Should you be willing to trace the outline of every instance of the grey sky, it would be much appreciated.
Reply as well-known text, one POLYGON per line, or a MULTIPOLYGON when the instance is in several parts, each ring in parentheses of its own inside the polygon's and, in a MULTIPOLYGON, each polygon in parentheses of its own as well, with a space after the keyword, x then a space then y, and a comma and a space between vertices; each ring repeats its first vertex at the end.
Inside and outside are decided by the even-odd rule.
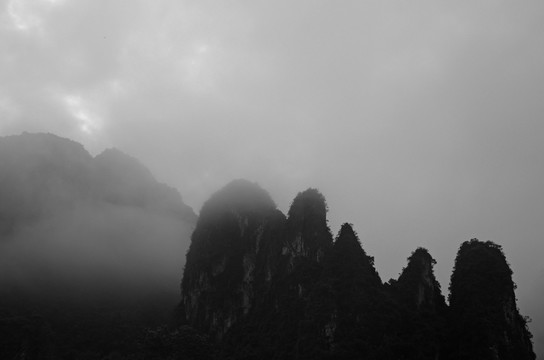
POLYGON ((285 212, 296 193, 310 186, 319 188, 329 201, 331 229, 336 232, 343 221, 353 222, 368 253, 374 255, 382 280, 397 276, 413 249, 424 245, 438 261, 437 274, 446 292, 455 254, 461 242, 474 237, 502 244, 514 272, 521 312, 534 318, 531 325, 540 354, 544 343, 544 314, 539 310, 544 294, 544 218, 544 65, 544 2, 540 1, 286 1, 0 0, 0 135, 40 131, 51 132, 79 141, 95 154, 112 145, 142 160, 160 180, 177 187, 188 204, 198 210, 208 196, 233 178, 247 178, 261 183, 285 212))

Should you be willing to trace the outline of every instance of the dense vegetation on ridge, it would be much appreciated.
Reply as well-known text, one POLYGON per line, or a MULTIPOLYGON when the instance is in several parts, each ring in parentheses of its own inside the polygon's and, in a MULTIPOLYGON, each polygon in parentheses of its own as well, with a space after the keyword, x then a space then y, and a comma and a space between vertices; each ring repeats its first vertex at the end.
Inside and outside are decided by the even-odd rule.
POLYGON ((374 259, 365 252, 351 224, 343 224, 334 242, 327 224, 327 204, 322 194, 314 188, 297 194, 286 216, 276 209, 267 193, 255 184, 244 180, 236 180, 212 196, 204 208, 192 238, 182 283, 182 299, 179 310, 179 321, 207 334, 215 345, 215 357, 219 359, 518 359, 534 359, 531 338, 524 319, 517 310, 511 271, 499 245, 474 239, 463 243, 457 256, 450 286, 450 302, 448 306, 433 272, 435 261, 426 249, 418 248, 411 255, 399 278, 383 283, 374 266, 374 259))

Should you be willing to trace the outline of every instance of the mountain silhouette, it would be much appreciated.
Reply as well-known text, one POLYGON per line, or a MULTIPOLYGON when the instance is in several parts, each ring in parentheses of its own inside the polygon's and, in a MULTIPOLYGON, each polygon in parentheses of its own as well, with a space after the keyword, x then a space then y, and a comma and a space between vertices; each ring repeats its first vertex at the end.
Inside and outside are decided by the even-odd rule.
POLYGON ((433 272, 435 261, 426 249, 418 248, 411 255, 399 278, 383 283, 374 266, 374 259, 366 253, 352 224, 343 224, 334 242, 327 223, 327 205, 324 197, 317 189, 309 189, 296 195, 286 217, 279 211, 267 193, 256 184, 238 179, 217 192, 204 206, 192 238, 182 282, 182 295, 178 320, 209 336, 216 347, 217 358, 224 359, 501 359, 534 359, 531 338, 524 319, 517 310, 511 271, 498 244, 473 240, 461 244, 452 278, 448 305, 433 272))
POLYGON ((352 224, 344 223, 335 238, 328 227, 326 198, 314 187, 297 193, 285 215, 268 193, 257 184, 240 178, 229 183, 206 200, 198 217, 174 188, 159 182, 141 162, 117 149, 109 149, 94 157, 76 142, 50 134, 25 134, 0 138, 0 358, 13 359, 299 359, 328 359, 535 360, 527 319, 519 313, 511 269, 500 245, 475 239, 462 243, 457 254, 446 301, 432 268, 437 263, 425 248, 415 248, 398 278, 384 282, 376 270, 373 259, 352 224))

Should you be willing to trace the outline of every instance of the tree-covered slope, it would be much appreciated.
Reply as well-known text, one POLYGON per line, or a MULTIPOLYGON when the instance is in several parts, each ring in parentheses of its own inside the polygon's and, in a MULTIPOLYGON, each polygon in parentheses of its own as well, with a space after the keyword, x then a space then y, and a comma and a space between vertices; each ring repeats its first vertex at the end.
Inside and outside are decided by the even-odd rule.
POLYGON ((489 241, 483 242, 475 239, 463 243, 458 251, 450 285, 450 313, 451 339, 450 359, 535 359, 532 348, 531 335, 526 325, 526 321, 517 309, 515 293, 515 285, 512 279, 512 270, 507 262, 501 246, 489 241))
POLYGON ((450 306, 446 302, 433 272, 435 261, 426 249, 418 248, 411 255, 399 278, 383 284, 374 267, 374 259, 365 252, 351 224, 343 224, 334 243, 327 222, 327 206, 324 196, 315 189, 309 189, 296 195, 286 217, 277 210, 266 192, 255 184, 237 180, 218 192, 205 205, 193 236, 182 283, 183 321, 215 339, 218 359, 518 359, 535 359, 524 318, 517 311, 510 269, 499 246, 474 240, 463 244, 458 254, 450 288, 450 306))

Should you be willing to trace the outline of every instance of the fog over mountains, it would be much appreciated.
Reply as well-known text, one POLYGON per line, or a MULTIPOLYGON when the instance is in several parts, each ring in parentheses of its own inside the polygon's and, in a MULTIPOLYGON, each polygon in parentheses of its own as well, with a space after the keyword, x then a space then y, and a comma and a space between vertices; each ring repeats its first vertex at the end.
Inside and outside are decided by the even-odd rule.
POLYGON ((183 201, 177 190, 156 181, 152 175, 140 162, 118 150, 109 149, 93 158, 79 143, 50 134, 25 134, 0 138, 0 319, 18 319, 15 326, 8 326, 3 335, 16 333, 29 316, 41 316, 66 348, 59 353, 103 350, 117 344, 120 349, 128 343, 139 326, 158 324, 168 318, 179 298, 179 283, 190 236, 197 216, 183 201))
POLYGON ((116 149, 108 149, 93 157, 78 143, 55 135, 25 133, 0 138, 0 357, 26 359, 336 359, 368 358, 375 359, 535 359, 528 318, 519 310, 512 270, 502 247, 494 242, 474 239, 460 244, 447 292, 434 275, 436 261, 426 248, 415 248, 398 278, 385 281, 376 269, 374 257, 367 253, 354 225, 344 222, 335 238, 329 226, 326 196, 313 187, 298 193, 284 215, 270 195, 257 184, 247 180, 234 180, 212 195, 203 205, 198 218, 177 190, 157 181, 148 169, 136 159, 116 149))
MULTIPOLYGON (((334 237, 345 223, 352 223, 382 280, 397 279, 411 251, 423 246, 437 262, 434 271, 445 297, 460 243, 473 238, 501 244, 512 270, 521 314, 530 316, 536 354, 544 358, 544 264, 541 259, 544 252, 544 190, 544 101, 544 1, 417 2, 370 0, 239 1, 191 0, 0 0, 0 136, 17 135, 23 132, 49 132, 79 142, 94 158, 112 146, 140 160, 159 181, 177 189, 197 214, 212 194, 234 179, 247 179, 267 190, 285 216, 297 193, 309 188, 320 189, 330 208, 327 219, 334 237)), ((157 235, 138 207, 120 207, 107 200, 94 219, 99 225, 75 221, 70 223, 104 239, 111 230, 137 238, 157 235)), ((26 233, 62 233, 53 218, 26 233)), ((68 215, 85 218, 96 211, 86 205, 68 215)), ((178 230, 165 216, 145 216, 168 223, 160 228, 178 230)), ((29 245, 20 254, 48 252, 29 245)), ((71 250, 74 254, 103 252, 99 249, 71 250)), ((54 238, 72 238, 72 230, 54 238)), ((0 224, 6 235, 12 225, 0 224)), ((117 264, 112 258, 104 267, 117 264)), ((160 271, 163 264, 149 267, 160 271)))
POLYGON ((448 305, 432 270, 436 262, 426 249, 418 248, 413 251, 399 277, 383 283, 374 266, 374 258, 366 253, 352 225, 344 223, 334 241, 327 223, 327 202, 317 189, 308 189, 295 196, 287 215, 281 213, 266 192, 256 184, 243 180, 235 180, 213 195, 204 206, 192 238, 183 277, 179 321, 190 325, 210 336, 217 345, 218 358, 233 359, 360 359, 535 359, 526 319, 520 314, 517 306, 511 270, 500 245, 475 239, 463 242, 457 254, 449 288, 448 305))

